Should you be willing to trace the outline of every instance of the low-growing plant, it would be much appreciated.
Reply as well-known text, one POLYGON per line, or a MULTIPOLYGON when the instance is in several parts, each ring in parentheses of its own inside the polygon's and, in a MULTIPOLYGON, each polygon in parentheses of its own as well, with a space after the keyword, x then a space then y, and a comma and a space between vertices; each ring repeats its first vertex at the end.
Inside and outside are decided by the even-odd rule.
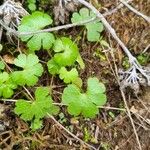
POLYGON ((150 55, 149 55, 145 53, 146 54, 139 54, 137 57, 137 59, 141 65, 143 65, 147 64, 150 60, 150 55))
POLYGON ((69 66, 73 65, 75 61, 76 61, 79 54, 79 51, 77 45, 72 41, 68 38, 64 37, 61 38, 56 40, 54 44, 53 49, 55 53, 54 58, 54 60, 58 65, 63 66, 69 66))
POLYGON ((72 115, 77 116, 81 114, 85 117, 87 117, 91 118, 95 117, 95 115, 99 113, 99 109, 98 106, 102 106, 102 105, 106 104, 106 100, 105 89, 106 91, 104 84, 100 83, 98 79, 96 78, 89 78, 87 82, 87 90, 84 94, 84 92, 81 92, 80 88, 73 84, 69 85, 65 88, 63 93, 62 96, 62 103, 66 104, 68 107, 68 112, 72 115))
POLYGON ((77 45, 70 39, 66 37, 64 37, 57 39, 54 43, 54 44, 52 48, 54 51, 55 52, 54 57, 49 60, 47 64, 49 73, 53 75, 59 74, 60 79, 61 79, 66 83, 74 83, 78 85, 78 86, 82 86, 82 81, 78 76, 78 72, 76 68, 72 68, 69 72, 66 68, 67 67, 73 66, 77 60, 80 63, 82 68, 84 68, 84 64, 80 55, 79 52, 77 45))
POLYGON ((47 116, 48 114, 53 115, 57 114, 59 112, 59 108, 57 106, 53 105, 53 101, 50 95, 50 88, 46 87, 40 87, 36 89, 35 94, 35 99, 36 100, 32 101, 21 99, 16 102, 15 113, 20 116, 23 120, 32 122, 31 123, 31 128, 34 130, 38 129, 42 127, 42 121, 43 117, 47 116))
MULTIPOLYGON (((26 86, 32 87, 32 91, 34 91, 33 87, 37 84, 44 71, 48 68, 49 75, 51 76, 59 77, 68 86, 63 90, 61 104, 55 103, 53 102, 50 87, 40 87, 36 88, 35 93, 35 98, 29 99, 28 100, 19 98, 16 102, 14 112, 19 116, 25 121, 30 123, 30 126, 33 131, 42 127, 42 119, 48 115, 56 115, 59 111, 59 107, 55 105, 61 105, 67 108, 69 114, 75 116, 81 115, 86 118, 92 118, 96 116, 99 112, 99 106, 105 105, 106 101, 105 86, 95 77, 88 79, 87 84, 87 88, 86 92, 83 92, 82 88, 82 80, 80 77, 76 66, 79 64, 80 68, 83 69, 86 67, 80 55, 78 46, 74 41, 67 37, 59 37, 53 33, 43 32, 39 31, 51 25, 53 21, 51 17, 43 12, 35 11, 30 15, 24 16, 18 28, 18 30, 22 41, 27 43, 29 50, 26 54, 19 54, 14 60, 13 67, 10 73, 6 72, 4 63, 0 61, 0 97, 9 98, 13 96, 15 89, 26 86), (47 63, 47 68, 43 67, 35 51, 39 51, 40 50, 48 50, 48 53, 51 57, 47 63)), ((87 37, 89 41, 98 41, 100 37, 100 33, 103 29, 103 26, 101 22, 97 20, 93 22, 85 24, 87 31, 87 37)), ((95 17, 94 13, 85 8, 82 8, 79 13, 74 13, 72 18, 72 22, 76 22, 81 21, 95 17)), ((28 3, 35 3, 35 1, 28 1, 28 3)), ((31 4, 30 9, 33 10, 33 9, 31 4)))
POLYGON ((36 0, 27 0, 29 10, 34 11, 36 10, 36 0))
POLYGON ((13 82, 10 76, 7 72, 1 72, 0 75, 0 97, 9 98, 14 94, 14 91, 13 90, 17 88, 17 87, 16 83, 13 82))
MULTIPOLYGON (((99 109, 98 106, 103 106, 106 102, 105 88, 104 84, 100 83, 98 79, 96 78, 90 78, 89 77, 87 85, 88 84, 86 93, 81 93, 79 87, 73 84, 68 85, 64 90, 62 96, 62 103, 68 106, 68 110, 69 114, 76 116, 80 115, 81 113, 84 117, 88 118, 92 118, 96 116, 95 115, 99 113, 99 109)), ((35 94, 35 101, 20 99, 16 102, 15 113, 20 116, 23 120, 32 122, 31 123, 31 128, 34 130, 38 129, 42 127, 42 119, 49 114, 54 115, 58 113, 59 109, 59 107, 54 105, 51 96, 49 95, 50 91, 50 88, 46 87, 40 87, 36 89, 35 94)))
MULTIPOLYGON (((99 41, 101 35, 100 34, 104 29, 103 24, 98 20, 94 20, 94 21, 87 23, 84 25, 86 27, 87 31, 87 37, 88 41, 95 42, 95 41, 99 41)), ((87 8, 83 8, 81 9, 80 10, 78 14, 77 12, 73 13, 73 14, 71 19, 72 23, 77 23, 82 21, 89 20, 95 17, 96 17, 95 13, 94 13, 88 9, 87 8)))
POLYGON ((40 65, 39 60, 37 56, 33 54, 29 54, 27 57, 25 54, 21 54, 14 60, 14 64, 18 67, 22 68, 22 70, 13 72, 11 76, 12 76, 13 81, 18 85, 22 85, 22 86, 24 85, 33 86, 37 83, 38 79, 42 74, 43 72, 43 68, 41 64, 40 65))
MULTIPOLYGON (((51 25, 53 21, 50 16, 42 12, 37 11, 33 13, 31 14, 33 15, 28 15, 24 17, 23 18, 19 27, 18 26, 18 31, 20 32, 27 33, 32 32, 36 32, 40 30, 45 28, 46 26, 51 25)), ((42 33, 35 34, 21 35, 21 40, 28 43, 27 44, 27 45, 30 51, 36 51, 41 49, 42 48, 48 50, 51 48, 53 43, 54 43, 55 39, 53 34, 51 33, 46 32, 42 32, 42 33)))
MULTIPOLYGON (((83 82, 82 81, 79 77, 78 72, 75 67, 74 69, 73 67, 70 71, 66 71, 68 70, 64 67, 62 67, 59 72, 59 76, 61 80, 62 79, 64 82, 65 83, 69 84, 67 83, 73 83, 77 84, 78 81, 81 82, 79 81, 83 82)), ((82 85, 82 83, 80 84, 82 85)))

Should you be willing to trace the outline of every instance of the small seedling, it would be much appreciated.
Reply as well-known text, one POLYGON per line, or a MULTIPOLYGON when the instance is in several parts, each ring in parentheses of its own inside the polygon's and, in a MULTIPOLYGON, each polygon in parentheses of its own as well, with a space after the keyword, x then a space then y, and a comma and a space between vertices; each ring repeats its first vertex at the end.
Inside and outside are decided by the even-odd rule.
POLYGON ((25 54, 21 54, 14 60, 14 64, 18 67, 22 68, 24 70, 18 71, 16 71, 11 74, 13 75, 11 75, 14 82, 19 85, 25 85, 32 86, 36 84, 38 80, 38 78, 42 75, 43 71, 43 67, 42 66, 39 62, 39 60, 37 56, 33 54, 29 54, 27 57, 25 54))
POLYGON ((36 9, 36 0, 27 0, 28 4, 28 8, 32 11, 35 11, 36 9))
POLYGON ((150 61, 150 56, 147 54, 141 54, 137 56, 137 59, 141 65, 145 65, 149 62, 147 61, 150 61))
POLYGON ((89 131, 85 126, 84 129, 84 141, 87 142, 91 139, 91 133, 89 131))
POLYGON ((14 94, 14 91, 13 90, 17 88, 17 86, 12 80, 10 76, 7 72, 4 72, 0 73, 0 97, 9 98, 14 94))
POLYGON ((91 118, 92 118, 96 116, 99 112, 99 110, 97 106, 101 106, 105 104, 106 102, 105 88, 104 84, 100 83, 98 79, 96 78, 89 78, 88 81, 87 85, 87 89, 86 93, 81 93, 80 89, 77 86, 72 84, 65 88, 63 93, 62 96, 62 103, 66 104, 68 106, 68 110, 69 114, 76 116, 80 115, 81 113, 84 117, 91 118))
POLYGON ((35 94, 35 100, 32 102, 28 100, 21 99, 16 102, 15 113, 21 117, 24 121, 29 121, 31 122, 31 126, 32 130, 34 130, 38 129, 42 127, 42 119, 49 114, 54 115, 58 113, 59 109, 57 106, 53 105, 53 101, 50 95, 49 96, 50 91, 48 87, 40 87, 36 89, 35 94))
MULTIPOLYGON (((100 34, 104 29, 103 25, 99 20, 95 20, 91 22, 85 24, 85 26, 87 30, 87 37, 88 41, 95 42, 95 41, 99 41, 101 35, 100 34)), ((91 11, 88 11, 90 10, 86 8, 82 8, 82 10, 81 8, 78 14, 77 12, 73 13, 73 14, 71 19, 72 23, 76 23, 87 20, 91 19, 97 16, 91 11)))
POLYGON ((67 122, 67 120, 64 114, 64 113, 61 112, 59 115, 59 120, 58 121, 62 124, 67 122))
MULTIPOLYGON (((42 12, 37 11, 33 13, 31 14, 33 15, 28 15, 22 18, 21 25, 18 27, 18 31, 21 33, 35 32, 40 30, 44 28, 49 25, 51 25, 53 21, 50 16, 42 12)), ((20 36, 22 41, 26 41, 27 43, 28 48, 32 51, 40 50, 42 48, 48 50, 51 48, 53 43, 54 43, 55 39, 53 34, 52 33, 42 32, 43 33, 34 34, 22 35, 20 36)))

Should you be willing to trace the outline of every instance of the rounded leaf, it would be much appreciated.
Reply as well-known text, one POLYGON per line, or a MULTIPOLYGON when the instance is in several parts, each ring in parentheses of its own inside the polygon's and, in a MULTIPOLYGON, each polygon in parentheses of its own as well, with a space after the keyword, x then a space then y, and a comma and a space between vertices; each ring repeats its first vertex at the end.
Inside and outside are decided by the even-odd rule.
POLYGON ((53 60, 55 59, 52 59, 48 61, 47 65, 49 73, 53 75, 58 74, 59 74, 59 71, 61 67, 53 60))
POLYGON ((64 37, 61 38, 56 40, 54 44, 54 50, 55 52, 59 52, 60 53, 56 53, 54 56, 54 59, 58 65, 63 66, 71 66, 76 60, 79 54, 78 48, 76 44, 68 38, 64 37))

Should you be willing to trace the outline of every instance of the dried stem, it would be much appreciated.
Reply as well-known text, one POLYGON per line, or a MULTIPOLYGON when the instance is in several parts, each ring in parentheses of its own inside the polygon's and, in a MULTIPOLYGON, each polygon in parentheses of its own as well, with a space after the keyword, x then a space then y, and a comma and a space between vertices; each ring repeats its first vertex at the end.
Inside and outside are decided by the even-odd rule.
MULTIPOLYGON (((108 16, 106 15, 111 15, 116 12, 124 6, 122 3, 120 4, 117 6, 115 6, 117 7, 103 14, 104 17, 108 16)), ((134 0, 127 0, 126 3, 129 3, 133 1, 134 0)))

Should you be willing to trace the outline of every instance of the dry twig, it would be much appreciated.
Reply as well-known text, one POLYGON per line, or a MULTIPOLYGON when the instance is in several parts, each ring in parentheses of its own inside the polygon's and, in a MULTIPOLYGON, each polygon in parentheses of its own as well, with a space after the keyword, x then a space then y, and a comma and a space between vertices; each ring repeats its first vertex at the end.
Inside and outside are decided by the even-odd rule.
POLYGON ((82 140, 72 133, 62 125, 52 116, 49 114, 47 115, 61 128, 74 138, 80 142, 85 145, 89 148, 94 150, 98 150, 96 148, 82 140))
POLYGON ((137 133, 134 122, 132 118, 131 113, 128 106, 125 95, 122 89, 120 89, 123 100, 128 114, 130 120, 134 131, 134 133, 136 137, 137 142, 140 150, 142 150, 142 147, 137 133))
MULTIPOLYGON (((104 18, 105 17, 109 15, 111 15, 116 12, 124 6, 122 3, 120 4, 113 9, 103 14, 104 18)), ((126 3, 129 3, 133 1, 134 0, 127 0, 126 3)))
POLYGON ((119 0, 122 4, 126 6, 126 7, 137 15, 141 17, 147 21, 149 24, 150 22, 150 17, 147 16, 143 14, 134 8, 130 5, 124 0, 119 0))

